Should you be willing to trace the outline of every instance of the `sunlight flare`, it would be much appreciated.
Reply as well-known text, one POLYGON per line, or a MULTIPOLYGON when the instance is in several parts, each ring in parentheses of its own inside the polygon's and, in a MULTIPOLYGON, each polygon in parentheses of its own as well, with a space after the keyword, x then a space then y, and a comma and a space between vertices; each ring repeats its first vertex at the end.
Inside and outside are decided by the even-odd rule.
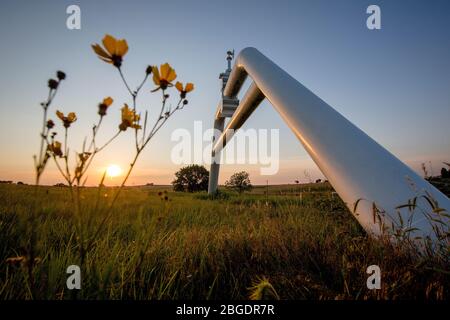
POLYGON ((116 177, 121 175, 122 171, 122 170, 119 165, 111 164, 113 165, 109 165, 106 170, 106 175, 111 178, 116 177))

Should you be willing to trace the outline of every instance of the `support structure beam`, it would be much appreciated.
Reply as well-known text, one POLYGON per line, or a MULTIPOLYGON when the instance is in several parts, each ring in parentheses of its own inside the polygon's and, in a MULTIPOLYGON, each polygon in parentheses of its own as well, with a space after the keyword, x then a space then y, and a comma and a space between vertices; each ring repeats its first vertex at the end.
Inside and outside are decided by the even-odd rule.
MULTIPOLYGON (((219 173, 220 167, 220 151, 216 153, 213 149, 212 154, 212 159, 209 176, 208 187, 208 193, 210 194, 214 194, 217 192, 219 173)), ((214 129, 220 132, 223 132, 225 118, 223 117, 217 117, 214 121, 214 129)))
POLYGON ((240 103, 233 116, 227 124, 220 137, 215 142, 213 147, 213 151, 217 160, 217 155, 225 146, 228 141, 230 141, 234 134, 245 122, 256 109, 265 98, 264 94, 258 88, 255 83, 252 83, 246 94, 240 103))

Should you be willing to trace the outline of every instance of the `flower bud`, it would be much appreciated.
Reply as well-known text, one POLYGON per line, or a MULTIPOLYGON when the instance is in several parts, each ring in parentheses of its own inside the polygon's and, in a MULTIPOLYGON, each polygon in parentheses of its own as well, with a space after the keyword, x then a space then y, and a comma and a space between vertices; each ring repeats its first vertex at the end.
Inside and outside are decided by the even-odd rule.
POLYGON ((56 89, 58 86, 58 81, 57 81, 53 79, 49 79, 48 82, 48 87, 51 89, 56 89))
POLYGON ((119 130, 124 131, 126 131, 128 127, 127 123, 126 122, 122 122, 119 126, 119 130))
POLYGON ((57 78, 60 80, 64 80, 66 78, 66 74, 62 71, 57 71, 57 78))
POLYGON ((146 74, 149 75, 152 73, 152 67, 150 64, 146 69, 146 74))
POLYGON ((101 116, 105 116, 106 114, 106 113, 108 106, 106 104, 102 103, 100 103, 99 106, 98 114, 101 116))
POLYGON ((53 121, 52 120, 48 120, 46 124, 46 126, 48 129, 52 129, 54 126, 55 125, 53 121))

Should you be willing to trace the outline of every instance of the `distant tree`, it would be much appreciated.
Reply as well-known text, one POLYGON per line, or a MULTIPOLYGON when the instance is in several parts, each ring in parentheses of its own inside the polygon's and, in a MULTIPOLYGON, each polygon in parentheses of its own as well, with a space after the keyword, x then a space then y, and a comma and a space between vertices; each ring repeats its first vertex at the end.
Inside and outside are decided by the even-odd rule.
POLYGON ((314 182, 319 183, 323 182, 322 181, 321 179, 318 179, 314 182))
POLYGON ((57 183, 53 186, 58 187, 65 187, 68 186, 63 183, 57 183))
POLYGON ((441 178, 450 178, 450 170, 448 170, 444 168, 442 168, 441 171, 441 178))
POLYGON ((208 190, 209 173, 205 167, 193 164, 182 168, 177 172, 175 174, 176 179, 172 183, 174 191, 194 192, 208 190))
POLYGON ((17 185, 24 185, 26 184, 21 181, 19 181, 18 180, 17 185))
POLYGON ((298 184, 301 182, 299 180, 295 180, 295 183, 298 184))
POLYGON ((251 190, 252 187, 251 182, 249 178, 249 174, 245 171, 241 171, 233 174, 228 181, 224 182, 226 187, 234 189, 240 193, 245 192, 243 191, 251 190))

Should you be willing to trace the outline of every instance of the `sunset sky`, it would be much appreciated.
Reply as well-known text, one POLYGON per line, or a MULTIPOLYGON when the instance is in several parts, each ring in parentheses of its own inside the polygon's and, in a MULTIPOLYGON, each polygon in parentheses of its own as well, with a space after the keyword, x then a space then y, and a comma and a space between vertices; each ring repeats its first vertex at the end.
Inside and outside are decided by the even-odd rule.
MULTIPOLYGON (((39 104, 47 95, 47 81, 58 70, 66 71, 67 79, 62 85, 49 115, 56 122, 55 110, 77 112, 78 120, 71 129, 71 144, 79 148, 96 120, 97 104, 108 95, 116 100, 109 110, 99 138, 113 135, 120 121, 120 107, 131 100, 114 67, 99 60, 90 47, 107 33, 128 40, 129 50, 123 61, 123 70, 133 88, 139 84, 147 66, 169 62, 175 69, 179 80, 193 82, 196 88, 189 97, 189 106, 173 117, 145 150, 128 184, 135 185, 148 183, 169 184, 180 166, 171 162, 170 153, 175 143, 169 138, 174 129, 183 128, 193 131, 194 121, 201 121, 204 129, 211 127, 220 94, 219 74, 226 68, 226 50, 235 49, 237 53, 245 47, 254 46, 395 155, 419 172, 421 163, 425 162, 432 173, 438 174, 443 161, 450 161, 450 1, 214 1, 32 1, 2 0, 0 4, 0 38, 1 42, 0 67, 0 179, 33 183, 33 155, 38 152, 42 111, 39 104), (379 4, 382 15, 382 29, 370 31, 366 26, 366 8, 371 4, 379 4), (66 6, 77 3, 81 9, 81 30, 66 29, 66 6)), ((305 171, 314 179, 323 177, 288 127, 268 102, 264 102, 243 128, 280 129, 280 170, 276 176, 260 176, 259 165, 226 165, 221 168, 221 184, 235 171, 248 170, 253 183, 291 183, 295 180, 306 182, 305 171)), ((133 133, 128 131, 96 158, 89 175, 88 184, 95 185, 104 169, 113 163, 125 170, 133 154, 133 133)), ((155 84, 148 82, 138 103, 156 113, 159 97, 149 94, 155 84)), ((52 163, 41 180, 45 184, 63 182, 52 163)), ((118 183, 120 177, 109 178, 108 184, 118 183)))

